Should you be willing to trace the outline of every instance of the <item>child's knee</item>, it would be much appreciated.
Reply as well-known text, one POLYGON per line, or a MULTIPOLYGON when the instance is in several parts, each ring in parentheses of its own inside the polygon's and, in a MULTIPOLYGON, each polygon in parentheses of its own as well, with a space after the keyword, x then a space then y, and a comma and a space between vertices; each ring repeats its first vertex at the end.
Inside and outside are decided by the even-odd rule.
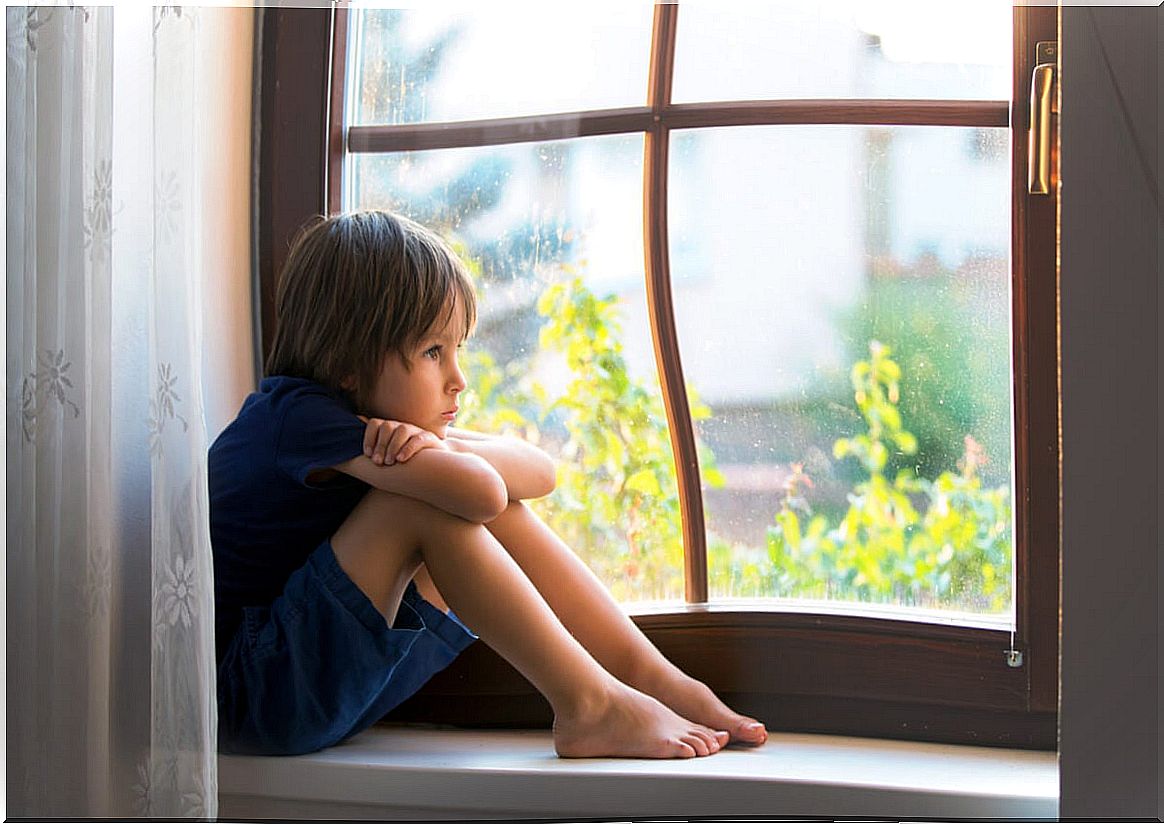
POLYGON ((524 502, 520 500, 510 500, 506 507, 498 517, 500 519, 506 519, 523 516, 530 511, 524 502))
POLYGON ((495 519, 486 525, 489 530, 503 542, 508 539, 514 538, 523 531, 530 529, 533 525, 541 523, 541 519, 526 503, 520 500, 511 500, 501 514, 495 519))

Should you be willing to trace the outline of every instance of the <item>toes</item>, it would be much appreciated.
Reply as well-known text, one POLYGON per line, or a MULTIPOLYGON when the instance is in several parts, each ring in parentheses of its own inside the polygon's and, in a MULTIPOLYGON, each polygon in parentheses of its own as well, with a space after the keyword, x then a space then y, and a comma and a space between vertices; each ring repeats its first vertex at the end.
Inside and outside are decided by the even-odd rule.
POLYGON ((675 742, 674 757, 681 758, 691 758, 696 757, 697 754, 693 746, 682 741, 675 742))
POLYGON ((697 733, 695 731, 683 736, 680 740, 689 746, 697 756, 704 757, 710 754, 711 750, 707 741, 697 733))
POLYGON ((738 739, 749 743, 760 744, 765 742, 767 738, 767 732, 763 724, 752 719, 745 718, 740 721, 736 728, 736 731, 738 739))
POLYGON ((727 732, 719 731, 700 725, 693 731, 707 742, 710 750, 714 752, 726 745, 730 737, 727 732))

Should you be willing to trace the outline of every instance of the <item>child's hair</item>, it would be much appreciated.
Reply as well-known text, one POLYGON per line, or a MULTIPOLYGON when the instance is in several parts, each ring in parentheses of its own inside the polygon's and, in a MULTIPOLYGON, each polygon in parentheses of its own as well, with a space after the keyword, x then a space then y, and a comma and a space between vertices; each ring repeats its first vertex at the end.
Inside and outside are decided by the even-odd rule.
POLYGON ((281 274, 276 299, 277 326, 273 345, 266 363, 266 374, 307 378, 349 395, 359 410, 363 409, 381 368, 383 355, 395 351, 409 364, 408 353, 438 321, 447 322, 456 308, 462 312, 466 337, 476 322, 476 302, 472 281, 464 264, 438 235, 405 217, 385 211, 368 210, 316 218, 307 224, 295 240, 281 274))

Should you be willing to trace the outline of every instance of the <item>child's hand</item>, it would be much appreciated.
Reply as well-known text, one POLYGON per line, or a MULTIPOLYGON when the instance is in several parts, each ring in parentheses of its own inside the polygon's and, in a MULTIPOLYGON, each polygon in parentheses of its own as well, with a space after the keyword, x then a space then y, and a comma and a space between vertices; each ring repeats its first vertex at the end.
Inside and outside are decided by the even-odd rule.
POLYGON ((359 418, 367 424, 364 439, 364 454, 378 465, 392 465, 397 462, 405 462, 421 450, 428 448, 447 449, 446 444, 432 432, 411 424, 395 421, 361 416, 359 418))

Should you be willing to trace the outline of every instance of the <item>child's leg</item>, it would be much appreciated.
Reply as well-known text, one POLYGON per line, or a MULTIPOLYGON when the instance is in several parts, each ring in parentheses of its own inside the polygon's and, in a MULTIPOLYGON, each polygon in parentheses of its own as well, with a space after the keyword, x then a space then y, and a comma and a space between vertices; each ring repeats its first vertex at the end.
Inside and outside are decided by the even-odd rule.
POLYGON ((422 563, 412 579, 421 595, 429 602, 444 612, 448 612, 449 608, 443 597, 436 588, 426 568, 422 563))
POLYGON ((713 728, 729 731, 732 741, 755 744, 763 743, 767 736, 763 725, 753 719, 734 713, 703 684, 689 677, 667 660, 642 633, 612 598, 602 583, 547 525, 522 503, 514 502, 502 515, 487 526, 514 558, 566 627, 602 665, 620 680, 658 699, 681 715, 713 728))
POLYGON ((556 751, 565 756, 687 757, 711 754, 726 742, 726 735, 687 721, 656 700, 620 682, 603 669, 567 631, 512 558, 483 526, 473 524, 413 499, 373 490, 364 498, 332 538, 332 548, 341 567, 390 622, 394 619, 401 595, 422 561, 446 600, 475 632, 533 683, 549 701, 555 713, 554 736, 556 751))

